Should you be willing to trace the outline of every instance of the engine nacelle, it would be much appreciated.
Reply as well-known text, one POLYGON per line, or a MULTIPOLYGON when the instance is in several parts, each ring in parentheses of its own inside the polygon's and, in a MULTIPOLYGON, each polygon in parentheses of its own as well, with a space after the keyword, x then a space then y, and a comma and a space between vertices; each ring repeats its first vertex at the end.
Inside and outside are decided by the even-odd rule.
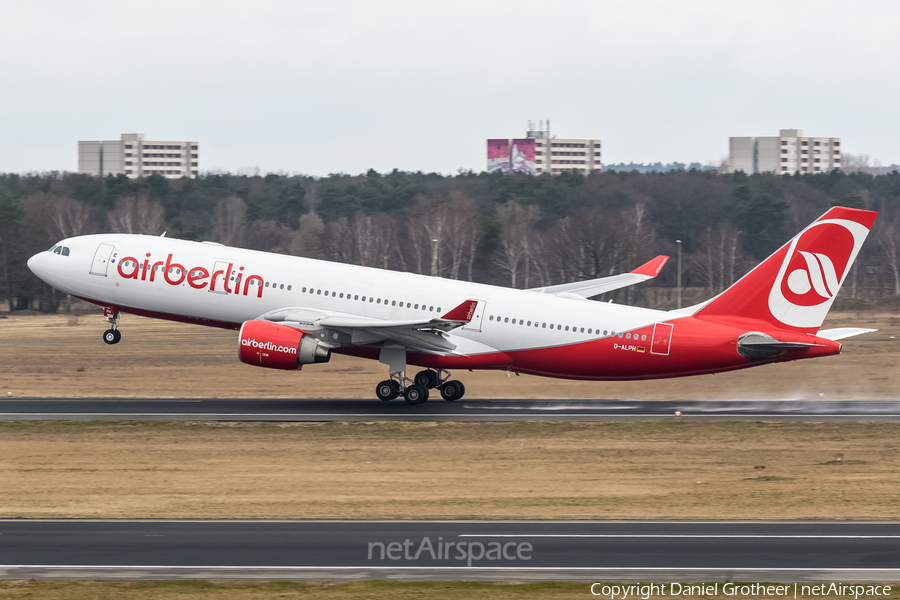
POLYGON ((242 325, 239 336, 239 358, 243 363, 262 367, 287 370, 298 370, 305 364, 329 362, 332 350, 303 331, 287 326, 260 320, 250 320, 242 325))

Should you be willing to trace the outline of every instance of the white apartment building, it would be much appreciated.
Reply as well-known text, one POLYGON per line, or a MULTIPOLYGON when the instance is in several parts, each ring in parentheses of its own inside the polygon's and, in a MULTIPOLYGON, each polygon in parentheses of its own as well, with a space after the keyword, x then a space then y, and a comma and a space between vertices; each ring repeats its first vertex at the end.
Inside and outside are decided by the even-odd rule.
POLYGON ((567 171, 574 171, 585 174, 602 170, 602 144, 600 139, 558 139, 550 136, 549 121, 546 130, 542 129, 528 131, 527 137, 535 140, 535 161, 537 174, 546 173, 558 174, 567 171))
POLYGON ((729 137, 729 154, 728 169, 730 173, 742 171, 748 174, 770 172, 781 174, 810 173, 824 173, 841 167, 841 157, 840 138, 804 137, 801 129, 782 129, 778 137, 729 137))
POLYGON ((129 179, 156 175, 171 179, 186 177, 197 177, 199 170, 199 142, 153 141, 146 141, 144 134, 122 134, 120 141, 78 141, 78 173, 100 176, 125 174, 129 179))

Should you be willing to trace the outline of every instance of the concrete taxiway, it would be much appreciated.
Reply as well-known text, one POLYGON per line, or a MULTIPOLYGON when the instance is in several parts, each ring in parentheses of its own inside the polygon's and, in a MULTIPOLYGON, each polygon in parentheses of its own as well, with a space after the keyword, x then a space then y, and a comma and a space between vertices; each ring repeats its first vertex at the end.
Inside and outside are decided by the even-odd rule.
POLYGON ((262 521, 15 521, 0 521, 0 578, 239 579, 406 579, 637 581, 900 581, 900 522, 473 522, 262 521))
POLYGON ((410 405, 401 400, 386 402, 364 399, 328 399, 306 400, 274 399, 156 399, 64 398, 0 400, 0 420, 175 420, 312 422, 394 420, 417 421, 456 420, 509 421, 595 421, 673 419, 678 411, 682 419, 693 420, 840 421, 900 421, 900 401, 848 400, 799 401, 795 400, 677 400, 655 401, 629 400, 463 400, 448 403, 438 397, 420 405, 410 405))

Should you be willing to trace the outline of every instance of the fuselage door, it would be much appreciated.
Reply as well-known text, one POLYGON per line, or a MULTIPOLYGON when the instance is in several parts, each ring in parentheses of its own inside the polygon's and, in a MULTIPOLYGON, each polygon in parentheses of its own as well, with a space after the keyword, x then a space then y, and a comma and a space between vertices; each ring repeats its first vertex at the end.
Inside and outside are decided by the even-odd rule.
POLYGON ((114 250, 114 245, 110 244, 100 244, 96 250, 90 270, 90 274, 106 277, 110 259, 114 250))
POLYGON ((472 317, 468 324, 462 327, 463 330, 480 332, 482 329, 482 320, 486 304, 486 300, 478 300, 478 302, 472 317))
POLYGON ((233 263, 226 261, 216 261, 214 267, 209 288, 209 292, 224 294, 228 293, 225 289, 233 289, 233 281, 229 281, 234 277, 233 268, 233 263))
POLYGON ((668 355, 670 350, 673 328, 673 324, 669 323, 656 323, 654 327, 650 352, 651 354, 668 355))

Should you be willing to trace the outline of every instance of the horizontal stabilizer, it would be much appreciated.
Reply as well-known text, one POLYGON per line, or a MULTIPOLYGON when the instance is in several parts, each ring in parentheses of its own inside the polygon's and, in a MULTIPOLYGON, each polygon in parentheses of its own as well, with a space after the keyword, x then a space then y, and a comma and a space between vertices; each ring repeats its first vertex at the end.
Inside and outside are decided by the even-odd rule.
POLYGON ((835 329, 821 330, 816 334, 819 337, 835 341, 847 338, 866 333, 879 331, 877 329, 857 328, 833 328, 835 329))
POLYGON ((628 273, 624 273, 607 277, 577 282, 556 285, 539 288, 529 290, 541 293, 561 295, 566 294, 576 295, 585 298, 593 297, 610 291, 642 282, 656 277, 666 263, 669 257, 664 255, 660 255, 628 273))

